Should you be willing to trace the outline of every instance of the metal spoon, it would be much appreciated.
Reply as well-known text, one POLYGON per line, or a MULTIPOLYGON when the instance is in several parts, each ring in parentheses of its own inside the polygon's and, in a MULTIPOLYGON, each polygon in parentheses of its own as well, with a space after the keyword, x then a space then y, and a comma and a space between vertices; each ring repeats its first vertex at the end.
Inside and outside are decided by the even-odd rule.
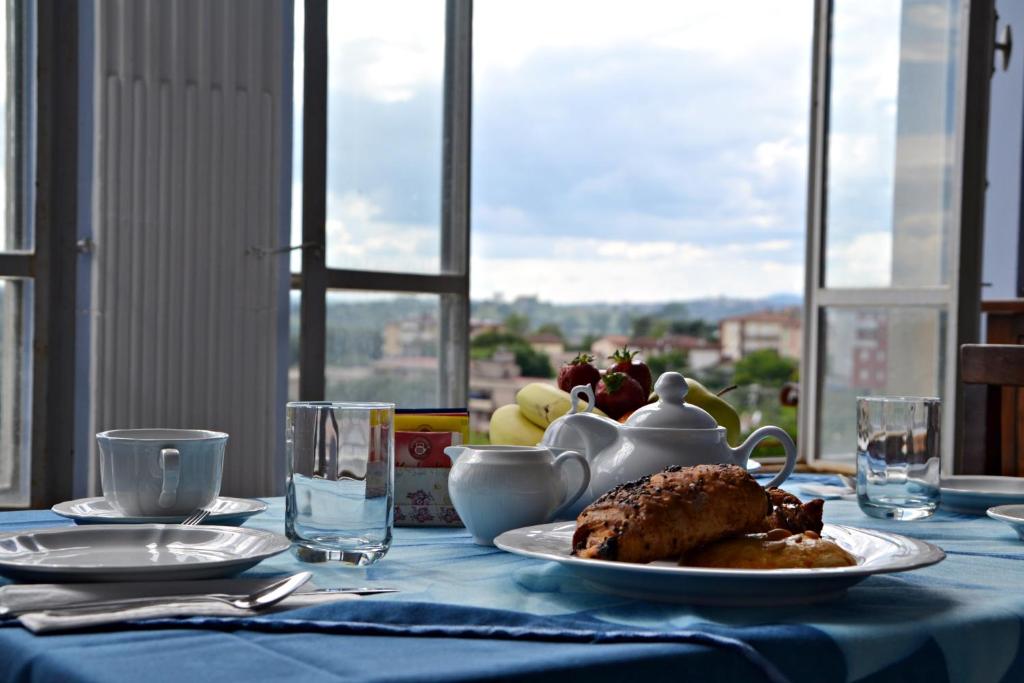
POLYGON ((240 596, 220 593, 177 596, 148 597, 89 602, 57 609, 44 611, 51 616, 75 616, 98 613, 105 613, 121 609, 146 607, 172 604, 217 601, 228 604, 238 609, 253 610, 263 609, 279 602, 294 592, 311 578, 311 572, 303 571, 263 587, 247 595, 240 596))

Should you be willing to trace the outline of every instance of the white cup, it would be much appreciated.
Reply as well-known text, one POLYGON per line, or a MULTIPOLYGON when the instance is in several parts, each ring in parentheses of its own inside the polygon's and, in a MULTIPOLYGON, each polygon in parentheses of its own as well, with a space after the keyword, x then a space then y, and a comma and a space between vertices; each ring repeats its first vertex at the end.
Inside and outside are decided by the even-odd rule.
POLYGON ((124 515, 133 517, 186 515, 197 508, 209 505, 219 494, 222 476, 224 452, 228 437, 226 433, 202 430, 170 429, 128 429, 102 432, 96 436, 100 451, 101 483, 104 496, 110 504, 124 515))

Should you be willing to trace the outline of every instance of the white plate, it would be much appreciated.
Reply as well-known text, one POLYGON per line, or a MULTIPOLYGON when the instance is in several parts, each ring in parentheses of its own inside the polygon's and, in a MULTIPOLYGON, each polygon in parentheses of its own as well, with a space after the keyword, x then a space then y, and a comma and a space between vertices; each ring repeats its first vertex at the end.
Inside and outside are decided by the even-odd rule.
MULTIPOLYGON (((110 503, 102 497, 93 497, 61 502, 50 509, 57 514, 83 524, 101 523, 105 524, 128 523, 178 523, 185 519, 189 514, 173 516, 141 517, 126 516, 112 507, 110 503)), ((210 507, 211 513, 204 524, 235 525, 254 515, 267 509, 267 504, 257 500, 226 497, 218 497, 210 507)))
POLYGON ((994 506, 1013 504, 1024 504, 1024 478, 978 475, 941 476, 940 491, 941 497, 940 506, 950 511, 981 515, 985 514, 987 509, 994 506))
POLYGON ((761 570, 701 568, 680 566, 670 562, 637 564, 578 558, 570 554, 575 522, 561 522, 522 528, 503 533, 495 539, 495 545, 503 550, 532 558, 555 561, 599 590, 641 599, 696 604, 751 606, 810 603, 842 596, 847 588, 874 574, 897 572, 928 566, 944 559, 945 555, 940 548, 919 540, 885 532, 826 524, 822 533, 861 560, 856 566, 834 568, 761 570))
POLYGON ((283 536, 262 530, 235 527, 140 524, 136 525, 91 525, 19 531, 0 534, 0 574, 13 578, 34 581, 128 581, 214 578, 239 572, 289 548, 290 542, 283 536))
POLYGON ((1024 505, 1003 505, 990 508, 987 511, 987 515, 992 518, 1009 524, 1016 532, 1021 539, 1024 540, 1024 505))
POLYGON ((747 472, 753 472, 758 470, 762 468, 762 464, 759 462, 752 459, 748 459, 746 466, 747 472))

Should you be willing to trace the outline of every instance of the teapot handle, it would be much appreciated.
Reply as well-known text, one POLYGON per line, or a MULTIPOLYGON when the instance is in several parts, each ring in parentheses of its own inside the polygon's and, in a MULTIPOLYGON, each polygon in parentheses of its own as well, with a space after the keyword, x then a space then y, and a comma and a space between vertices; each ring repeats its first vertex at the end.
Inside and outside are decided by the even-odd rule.
POLYGON ((549 516, 549 519, 554 519, 561 515, 564 511, 572 506, 583 494, 588 489, 591 475, 589 464, 586 459, 579 453, 575 451, 565 451, 558 456, 554 461, 554 466, 556 470, 562 469, 570 460, 578 462, 582 469, 583 475, 581 484, 578 488, 572 495, 565 498, 558 508, 549 516))
POLYGON ((731 450, 737 455, 736 460, 744 466, 755 446, 764 439, 772 437, 781 442, 786 453, 786 463, 780 472, 769 482, 765 485, 765 489, 777 486, 787 479, 795 468, 797 451, 796 447, 788 433, 776 426, 765 426, 756 430, 739 446, 731 450))
POLYGON ((570 392, 571 402, 571 407, 570 414, 575 414, 581 412, 592 412, 596 404, 595 394, 593 388, 588 384, 574 386, 570 392), (581 398, 585 399, 587 403, 583 411, 578 410, 581 398))

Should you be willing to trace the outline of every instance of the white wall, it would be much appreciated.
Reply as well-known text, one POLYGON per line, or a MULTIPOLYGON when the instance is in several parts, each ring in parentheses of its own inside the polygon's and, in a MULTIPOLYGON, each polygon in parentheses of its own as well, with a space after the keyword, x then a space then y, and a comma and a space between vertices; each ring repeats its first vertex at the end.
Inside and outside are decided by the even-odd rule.
MULTIPOLYGON (((95 81, 92 221, 95 244, 87 325, 89 337, 88 432, 130 427, 206 428, 229 432, 222 493, 243 496, 278 494, 283 490, 283 416, 286 385, 288 256, 259 253, 286 244, 290 175, 291 52, 290 0, 221 0, 217 2, 107 1, 95 3, 95 81)), ((93 451, 88 486, 94 493, 98 485, 93 451)))

